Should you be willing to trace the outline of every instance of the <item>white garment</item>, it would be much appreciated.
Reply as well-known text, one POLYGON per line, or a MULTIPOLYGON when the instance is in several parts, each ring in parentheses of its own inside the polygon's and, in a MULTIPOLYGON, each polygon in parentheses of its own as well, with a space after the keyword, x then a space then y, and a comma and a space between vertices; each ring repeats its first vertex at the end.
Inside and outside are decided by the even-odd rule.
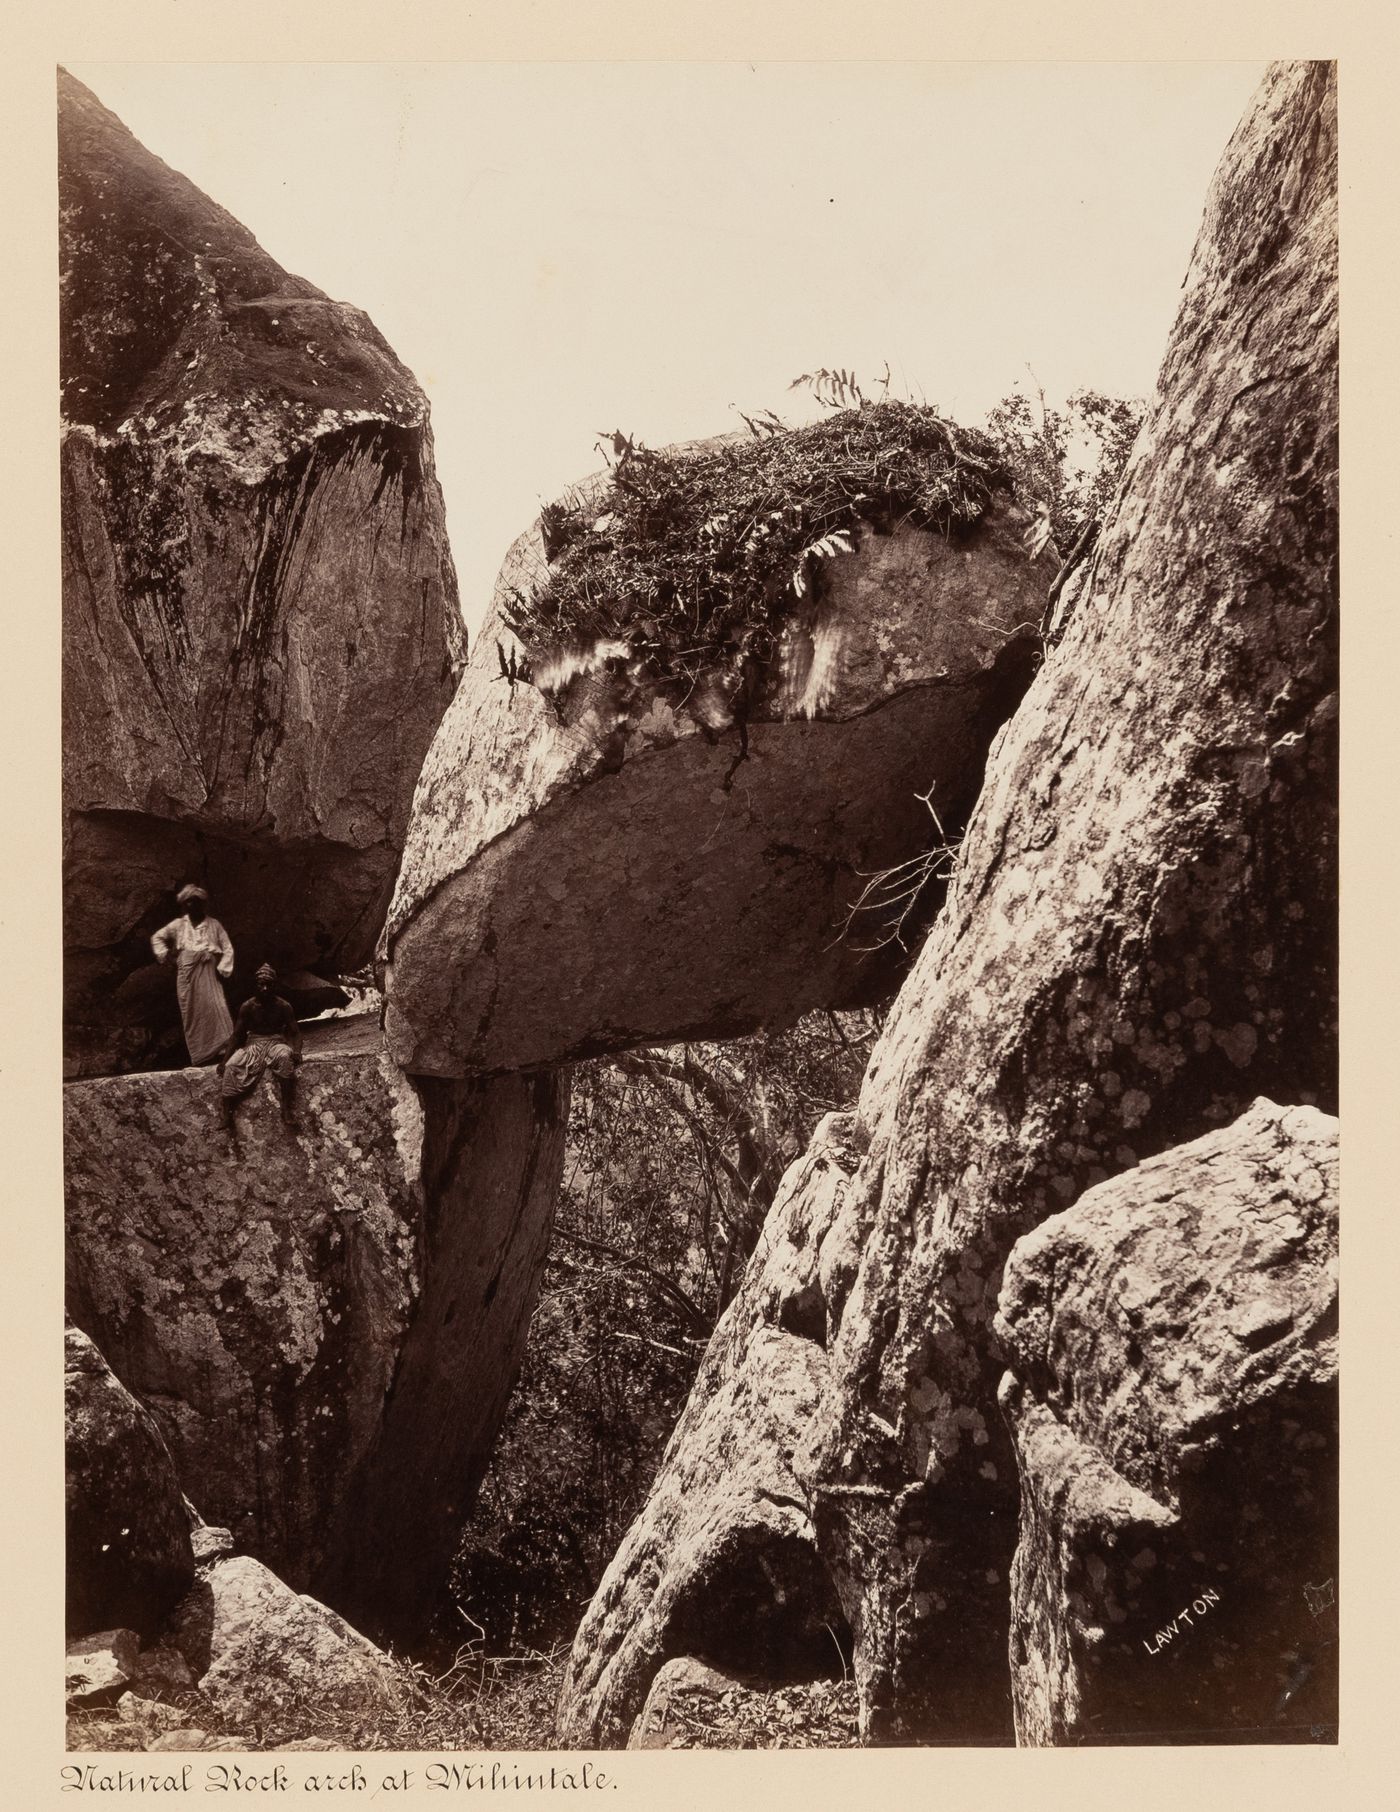
POLYGON ((151 936, 152 949, 160 962, 176 961, 176 990, 190 1062, 198 1064, 215 1058, 232 1032, 232 1021, 218 977, 228 978, 233 972, 234 954, 231 942, 219 921, 207 915, 197 926, 184 916, 167 924, 151 936))
POLYGON ((211 952, 215 955, 218 976, 227 979, 232 976, 234 964, 234 952, 230 939, 219 921, 207 914, 197 926, 185 915, 173 920, 152 935, 151 944, 156 958, 162 962, 183 957, 188 961, 200 953, 211 952))

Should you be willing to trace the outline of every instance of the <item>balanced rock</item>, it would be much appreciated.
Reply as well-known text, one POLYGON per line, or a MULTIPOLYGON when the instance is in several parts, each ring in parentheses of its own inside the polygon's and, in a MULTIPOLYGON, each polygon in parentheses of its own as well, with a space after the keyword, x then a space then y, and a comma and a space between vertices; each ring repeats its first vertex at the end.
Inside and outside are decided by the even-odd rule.
POLYGON ((266 1567, 246 1555, 221 1559, 206 1568, 171 1620, 170 1635, 196 1676, 199 1693, 229 1717, 263 1716, 294 1699, 343 1711, 372 1711, 393 1700, 403 1688, 391 1660, 327 1606, 294 1591, 266 1567))
POLYGON ((108 996, 149 957, 148 934, 173 914, 172 889, 193 878, 209 886, 248 977, 259 962, 348 972, 371 954, 398 862, 414 782, 465 651, 424 394, 364 314, 283 271, 238 222, 141 146, 86 88, 61 71, 59 93, 61 307, 65 996, 73 1072, 140 1058, 139 1027, 108 996))
MULTIPOLYGON (((652 1041, 743 1034, 818 1007, 857 1004, 890 983, 894 914, 852 912, 869 880, 942 842, 925 798, 950 836, 975 797, 989 743, 1027 685, 1053 557, 1029 558, 1019 508, 998 492, 977 527, 948 536, 909 526, 863 534, 857 550, 825 561, 820 598, 795 615, 742 707, 697 687, 683 698, 598 651, 549 683, 503 683, 504 613, 529 574, 548 570, 539 523, 508 554, 489 617, 424 766, 384 941, 387 1043, 405 1069, 439 1076, 517 1069, 652 1041)), ((684 457, 715 456, 707 442, 684 457)))
POLYGON ((995 1328, 1010 1367, 1000 1390, 1021 1474, 1020 1539, 1012 1576, 1012 1674, 1020 1744, 1140 1741, 1260 1740, 1336 1726, 1336 1659, 1311 1597, 1337 1575, 1337 1122, 1315 1109, 1260 1102, 1231 1126, 1163 1154, 1099 1186, 1017 1243, 1006 1269, 995 1328))
POLYGON ((204 1069, 70 1083, 65 1090, 68 1309, 162 1422, 182 1483, 207 1518, 298 1586, 317 1586, 375 1531, 368 1560, 350 1573, 359 1588, 406 1616, 444 1577, 455 1534, 484 1466, 519 1358, 545 1252, 562 1154, 563 1090, 550 1079, 436 1085, 424 1099, 381 1053, 375 1048, 323 1057, 310 1045, 298 1081, 298 1127, 284 1128, 269 1081, 238 1109, 236 1148, 219 1132, 216 1078, 204 1069))
POLYGON ((65 1333, 66 1561, 66 1627, 72 1634, 117 1624, 150 1636, 193 1580, 195 1564, 183 1498, 169 1451, 154 1418, 117 1379, 89 1337, 72 1326, 65 1333))
MULTIPOLYGON (((1009 1577, 1018 1522, 1015 1455, 995 1400, 1002 1369, 990 1331, 1003 1267, 1015 1241, 1098 1183, 1235 1120, 1258 1096, 1332 1109, 1336 1094, 1337 474, 1335 73, 1329 64, 1274 65, 1227 148, 1213 184, 1154 402, 1066 630, 994 747, 946 901, 890 1016, 865 1078, 841 1187, 844 1263, 823 1272, 807 1327, 825 1329, 827 1382, 792 1462, 852 1635, 867 1741, 1012 1741, 1009 1577)), ((774 1209, 764 1239, 779 1242, 809 1214, 798 1189, 774 1209)), ((599 1612, 585 1624, 593 1646, 619 1648, 628 1620, 599 1612)), ((765 1437, 761 1404, 733 1439, 746 1452, 765 1437)), ((592 1668, 576 1644, 571 1672, 592 1668)))

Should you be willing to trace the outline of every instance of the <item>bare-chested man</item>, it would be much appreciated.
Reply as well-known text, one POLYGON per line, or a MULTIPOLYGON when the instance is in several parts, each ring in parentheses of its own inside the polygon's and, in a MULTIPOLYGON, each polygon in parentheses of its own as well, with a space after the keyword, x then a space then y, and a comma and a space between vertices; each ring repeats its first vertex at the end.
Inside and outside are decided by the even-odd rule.
POLYGON ((235 1104, 255 1087, 265 1070, 270 1069, 278 1084, 283 1123, 294 1125, 295 1068, 301 1063, 301 1031, 290 1003, 275 993, 276 971, 266 963, 257 970, 255 994, 243 1003, 229 1036, 218 1055, 221 1118, 226 1131, 233 1134, 235 1104))

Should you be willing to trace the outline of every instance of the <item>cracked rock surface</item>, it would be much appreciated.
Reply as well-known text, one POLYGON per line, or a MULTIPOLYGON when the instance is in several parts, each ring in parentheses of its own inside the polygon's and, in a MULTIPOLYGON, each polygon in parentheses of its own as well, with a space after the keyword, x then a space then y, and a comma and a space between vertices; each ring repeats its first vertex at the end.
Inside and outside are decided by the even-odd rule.
POLYGON ((490 1450, 534 1302, 562 1159, 562 1086, 550 1080, 439 1085, 425 1102, 374 1042, 371 1050, 307 1059, 299 1073, 296 1130, 284 1128, 267 1078, 239 1109, 236 1152, 218 1131, 215 1075, 207 1069, 96 1079, 65 1088, 67 1309, 160 1423, 184 1488, 208 1518, 292 1583, 354 1600, 365 1619, 410 1615, 445 1575, 449 1547, 490 1450), (377 1562, 346 1573, 346 1558, 372 1530, 377 1562))
POLYGON ((64 1330, 66 1627, 70 1636, 122 1626, 147 1636, 192 1581, 195 1565, 185 1504, 169 1450, 152 1416, 116 1378, 91 1340, 74 1326, 64 1330))
MULTIPOLYGON (((805 1326, 824 1330, 819 1399, 789 1462, 853 1637, 863 1736, 874 1742, 1012 1741, 1009 1584, 1018 1520, 1015 1455, 995 1399, 1003 1370, 990 1329, 1005 1262, 1016 1241, 1099 1183, 1236 1120, 1257 1098, 1336 1109, 1337 465, 1335 71, 1324 63, 1272 65, 1219 164, 1149 415, 1061 639, 995 743, 947 899, 901 991, 867 1071, 843 1166, 841 1262, 822 1268, 805 1326)), ((574 1647, 570 1680, 591 1678, 590 1649, 621 1649, 635 1612, 614 1562, 574 1647)), ((830 1180, 800 1173, 772 1210, 765 1243, 814 1218, 830 1180)), ((755 1329, 736 1329, 732 1310, 706 1358, 709 1397, 736 1381, 755 1329)), ((770 1440, 761 1405, 748 1406, 749 1439, 731 1432, 746 1468, 764 1465, 749 1449, 770 1440)), ((641 1524, 685 1466, 686 1417, 641 1524)), ((606 1727, 606 1694, 570 1716, 578 1741, 606 1727)), ((663 1581, 685 1558, 663 1547, 653 1564, 663 1581)), ((747 1283, 734 1309, 760 1314, 747 1283)))
MULTIPOLYGON (((388 960, 386 1038, 398 1062, 414 1073, 453 1075, 554 1063, 648 1041, 739 1035, 823 1005, 853 1005, 888 986, 895 945, 872 953, 890 926, 858 916, 848 936, 842 931, 865 880, 938 842, 922 793, 951 831, 974 800, 989 742, 1024 690, 1054 557, 1027 558, 1023 514, 1000 495, 983 524, 963 540, 904 527, 886 536, 865 532, 858 553, 827 562, 826 589, 812 615, 791 627, 790 658, 773 663, 746 724, 747 754, 735 724, 715 728, 609 665, 584 666, 548 700, 534 685, 503 683, 498 667, 499 616, 488 620, 424 765, 381 953, 388 960)), ((497 606, 544 561, 538 526, 513 546, 497 583, 497 606)))
POLYGON ((172 890, 190 878, 208 885, 249 977, 260 962, 346 973, 371 954, 402 844, 413 784, 465 651, 424 394, 364 314, 281 270, 240 224, 138 143, 80 82, 59 74, 62 444, 65 997, 70 1075, 128 1069, 144 1055, 143 1024, 110 996, 149 957, 148 934, 173 914, 172 890))

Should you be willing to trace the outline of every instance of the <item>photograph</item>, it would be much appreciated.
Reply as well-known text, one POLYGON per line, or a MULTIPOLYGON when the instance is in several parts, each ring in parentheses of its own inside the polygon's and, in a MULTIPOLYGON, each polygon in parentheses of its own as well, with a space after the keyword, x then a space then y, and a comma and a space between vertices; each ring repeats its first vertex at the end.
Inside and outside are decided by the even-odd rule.
POLYGON ((89 1789, 299 1751, 415 1756, 420 1789, 593 1791, 627 1752, 1339 1745, 1338 1067, 1339 863, 1338 71, 1335 61, 345 61, 62 61, 55 86, 61 611, 65 1788, 89 1789))

